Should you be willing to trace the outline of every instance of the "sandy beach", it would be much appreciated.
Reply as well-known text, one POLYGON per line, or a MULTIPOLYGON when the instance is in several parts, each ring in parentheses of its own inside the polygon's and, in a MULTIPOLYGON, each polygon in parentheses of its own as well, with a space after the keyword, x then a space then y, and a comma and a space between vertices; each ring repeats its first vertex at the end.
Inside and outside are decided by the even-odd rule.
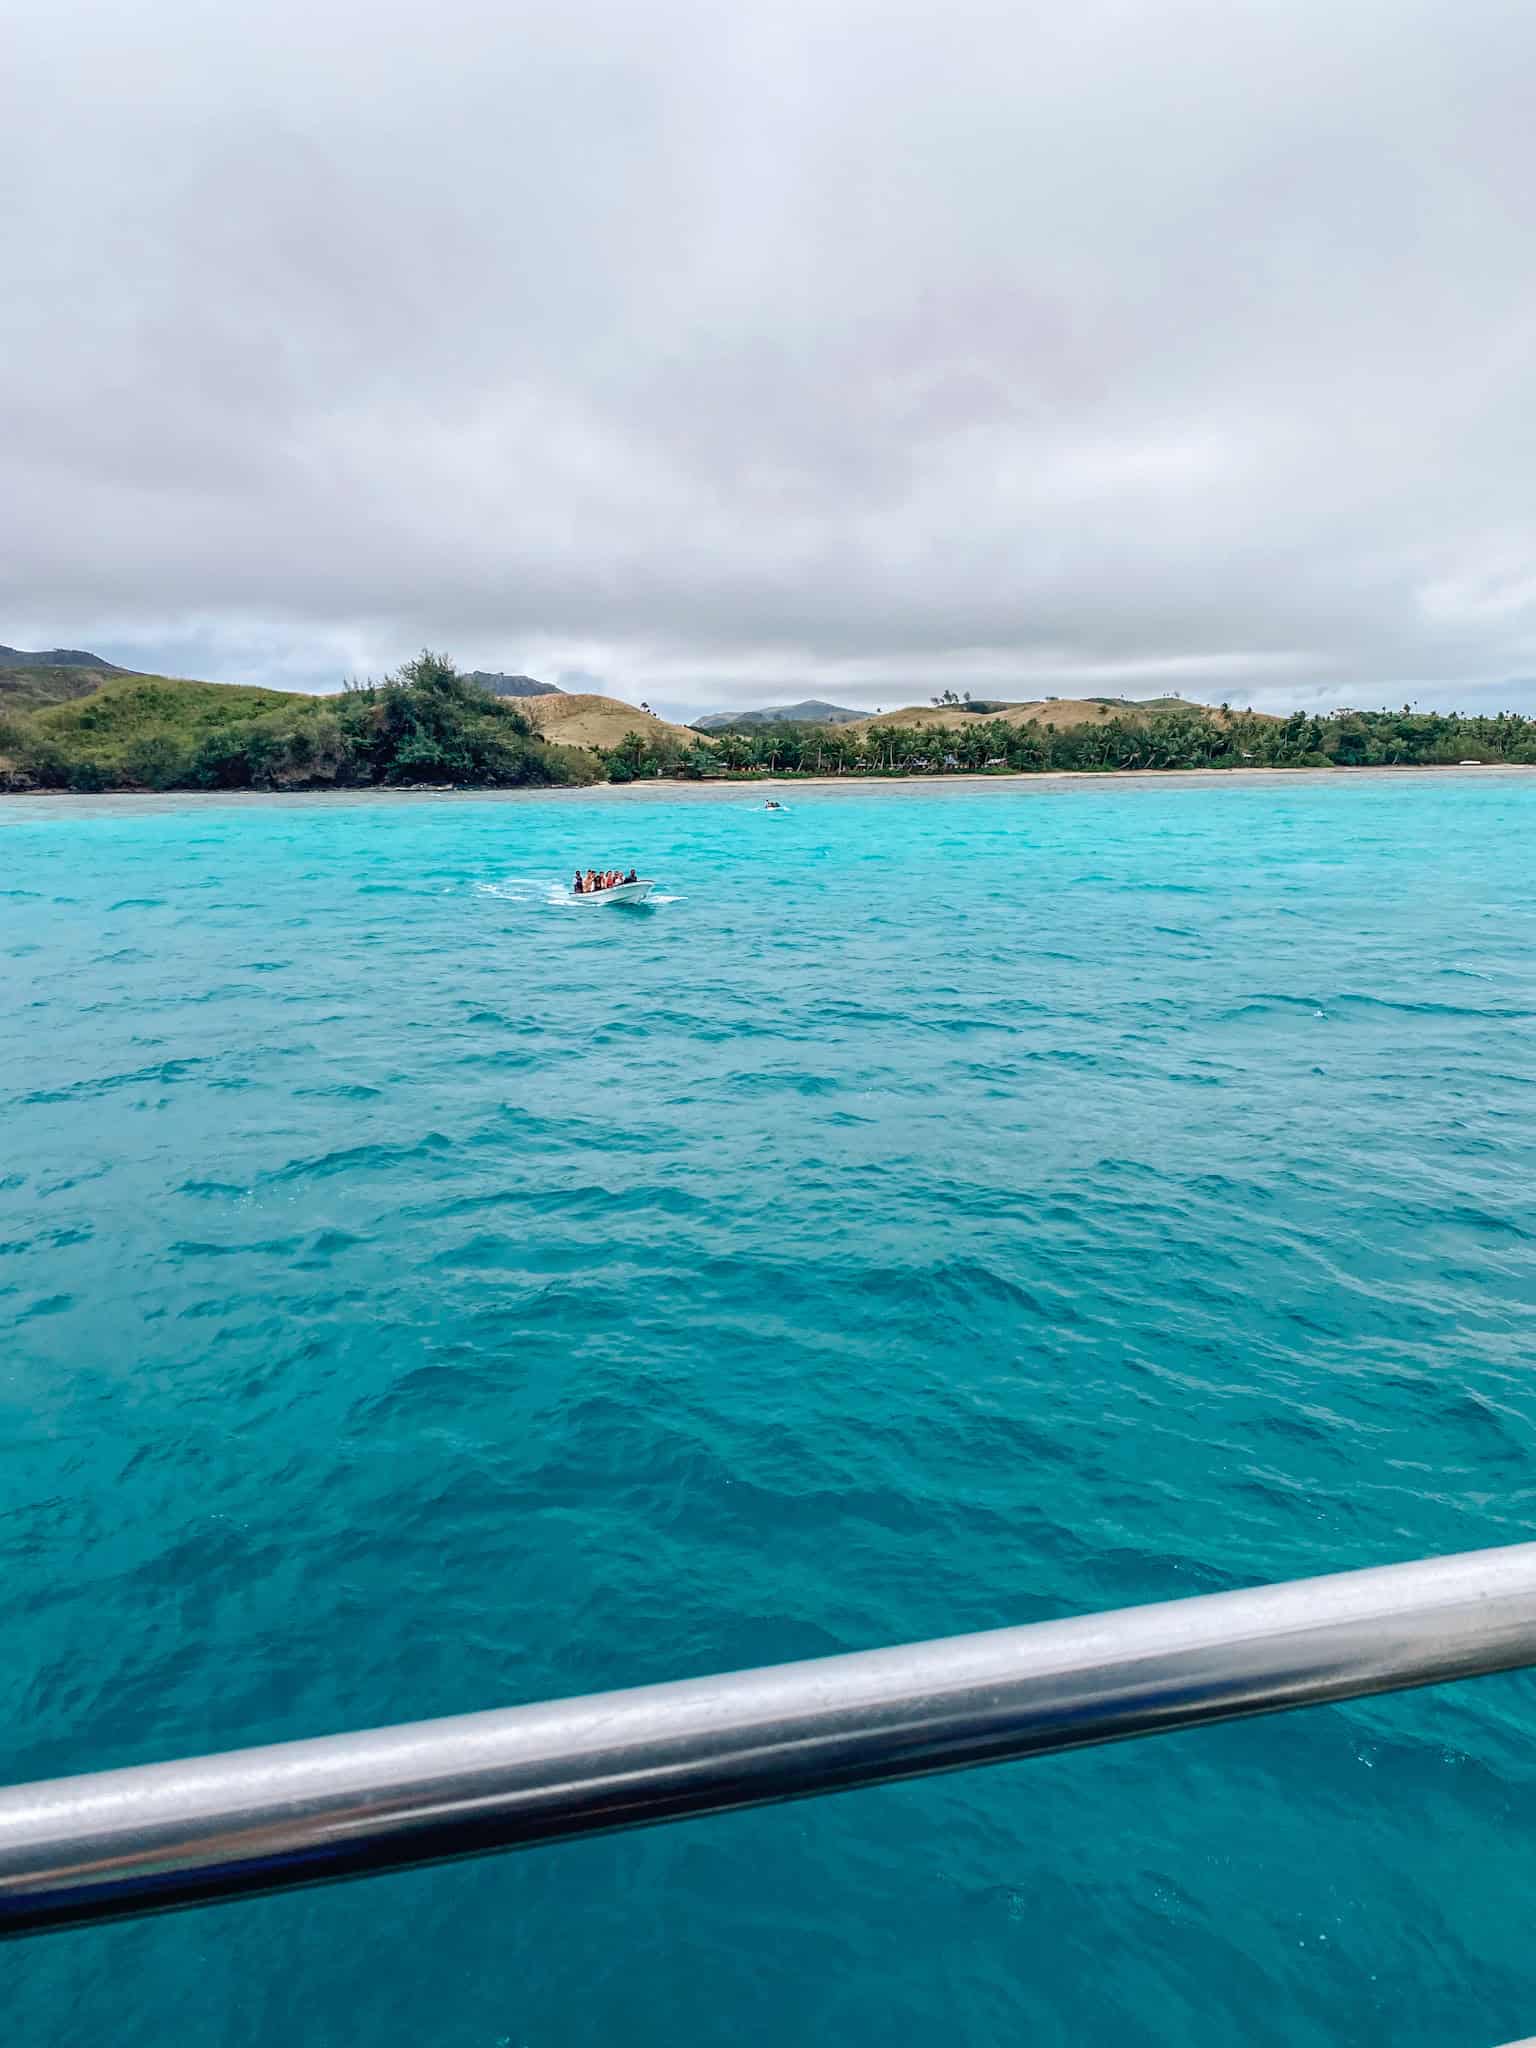
POLYGON ((1437 779, 1518 779, 1536 776, 1536 765, 1501 764, 1484 766, 1391 766, 1321 769, 1266 768, 1116 771, 1056 771, 896 776, 757 777, 739 781, 696 781, 674 778, 579 787, 394 789, 378 787, 351 790, 122 792, 87 794, 51 790, 0 795, 0 827, 43 816, 158 814, 174 810, 247 808, 267 806, 349 808, 378 804, 405 806, 446 802, 469 803, 715 801, 750 802, 769 790, 821 795, 831 791, 937 795, 945 790, 989 788, 1020 793, 1059 793, 1070 788, 1260 786, 1278 784, 1339 787, 1437 779))

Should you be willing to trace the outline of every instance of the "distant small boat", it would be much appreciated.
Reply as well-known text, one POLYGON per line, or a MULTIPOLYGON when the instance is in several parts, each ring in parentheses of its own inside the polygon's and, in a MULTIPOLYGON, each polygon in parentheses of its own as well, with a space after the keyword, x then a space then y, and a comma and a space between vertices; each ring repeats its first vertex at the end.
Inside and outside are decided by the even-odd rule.
POLYGON ((647 899, 656 885, 655 878, 642 878, 634 881, 614 885, 604 889, 572 894, 572 901, 583 904, 610 904, 641 903, 647 899))

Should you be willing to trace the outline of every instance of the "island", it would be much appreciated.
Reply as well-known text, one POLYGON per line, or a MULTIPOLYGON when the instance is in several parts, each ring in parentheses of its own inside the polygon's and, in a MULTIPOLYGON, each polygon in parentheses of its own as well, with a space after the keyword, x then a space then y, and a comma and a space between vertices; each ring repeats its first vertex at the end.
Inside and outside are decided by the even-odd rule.
POLYGON ((1112 697, 973 701, 946 690, 927 703, 866 716, 819 704, 710 716, 697 727, 679 726, 617 698, 552 689, 529 677, 460 672, 447 657, 426 651, 391 675, 323 696, 130 672, 75 649, 33 656, 0 647, 0 793, 558 787, 657 779, 882 778, 1209 770, 1536 765, 1536 720, 1509 710, 1496 715, 1376 710, 1295 711, 1287 717, 1169 697, 1138 701, 1112 697), (833 713, 824 720, 783 716, 801 708, 833 713))

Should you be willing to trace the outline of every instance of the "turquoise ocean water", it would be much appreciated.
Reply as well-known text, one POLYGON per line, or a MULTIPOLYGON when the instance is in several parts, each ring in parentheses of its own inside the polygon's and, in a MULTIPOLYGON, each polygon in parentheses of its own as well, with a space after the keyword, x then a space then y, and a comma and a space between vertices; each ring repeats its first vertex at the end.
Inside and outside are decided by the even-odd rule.
MULTIPOLYGON (((36 1776, 898 1641, 1532 1536, 1536 1510, 1536 779, 1480 776, 798 790, 776 820, 740 792, 635 791, 494 800, 14 801, 0 806, 0 1705, 9 1777, 36 1776), (576 861, 617 861, 663 877, 662 901, 641 914, 570 906, 558 890, 576 861)), ((1517 1676, 16 1946, 3 1953, 7 2042, 472 2048, 760 2044, 1477 2044, 1536 2031, 1536 1680, 1517 1676)))

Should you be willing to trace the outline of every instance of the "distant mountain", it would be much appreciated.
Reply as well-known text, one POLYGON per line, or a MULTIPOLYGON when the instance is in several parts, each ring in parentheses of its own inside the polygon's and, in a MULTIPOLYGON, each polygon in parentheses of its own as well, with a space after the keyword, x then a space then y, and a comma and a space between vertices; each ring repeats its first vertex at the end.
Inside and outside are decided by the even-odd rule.
POLYGON ((837 725, 856 721, 868 715, 864 712, 817 700, 806 700, 799 703, 704 715, 691 722, 695 730, 707 732, 730 727, 790 723, 837 725))
POLYGON ((120 675, 130 673, 91 653, 79 650, 55 649, 36 652, 29 652, 0 645, 0 670, 31 669, 58 667, 85 669, 105 675, 120 675))
POLYGON ((557 687, 524 675, 513 675, 497 672, 474 671, 466 673, 466 680, 476 684, 496 697, 527 697, 562 694, 557 687))

